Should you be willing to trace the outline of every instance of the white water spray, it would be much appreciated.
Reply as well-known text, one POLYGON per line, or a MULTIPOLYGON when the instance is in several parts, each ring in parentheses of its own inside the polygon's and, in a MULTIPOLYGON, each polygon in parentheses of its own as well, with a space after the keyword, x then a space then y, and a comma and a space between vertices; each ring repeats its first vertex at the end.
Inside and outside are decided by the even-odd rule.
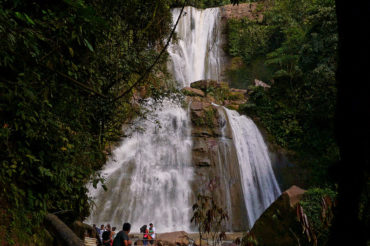
MULTIPOLYGON (((172 42, 168 49, 170 57, 170 70, 181 87, 189 86, 191 82, 204 79, 212 79, 218 81, 220 80, 221 66, 221 62, 220 58, 222 53, 221 42, 220 9, 218 8, 212 8, 201 10, 191 7, 185 7, 184 14, 181 18, 176 29, 177 40, 172 42)), ((180 9, 177 8, 172 10, 173 18, 173 23, 175 23, 180 13, 180 9)))
MULTIPOLYGON (((92 224, 109 223, 120 228, 123 222, 132 222, 132 231, 138 231, 143 224, 154 223, 158 232, 175 231, 181 230, 190 231, 191 205, 190 197, 193 192, 190 187, 194 171, 191 165, 191 130, 188 113, 181 106, 179 102, 165 100, 155 111, 152 115, 148 115, 147 120, 138 119, 135 123, 143 131, 134 131, 130 137, 123 139, 119 147, 113 151, 113 155, 104 167, 102 172, 106 177, 107 193, 100 187, 96 190, 90 187, 90 193, 97 205, 86 222, 92 224)), ((168 51, 170 56, 169 67, 180 87, 189 86, 191 82, 204 79, 220 80, 221 69, 222 65, 220 59, 222 51, 220 34, 221 30, 219 8, 200 10, 190 7, 185 7, 186 15, 182 17, 177 28, 178 41, 171 44, 168 51)), ((259 131, 252 121, 244 116, 240 116, 237 112, 225 109, 231 130, 240 168, 241 180, 250 228, 261 214, 276 198, 281 193, 272 170, 267 148, 259 131)), ((230 164, 230 145, 222 137, 218 158, 219 164, 224 163, 224 169, 228 168, 230 164)), ((230 194, 226 194, 227 211, 231 214, 230 194)), ((176 9, 172 10, 174 22, 177 20, 180 10, 176 9)), ((229 182, 225 178, 224 183, 229 182)), ((219 166, 221 173, 223 169, 219 166)))
POLYGON ((188 114, 181 106, 179 102, 166 100, 161 103, 155 103, 157 108, 153 113, 148 115, 147 120, 139 119, 134 123, 136 129, 130 137, 124 139, 118 148, 113 151, 113 155, 105 166, 102 172, 106 177, 107 193, 100 186, 97 190, 90 188, 90 195, 95 198, 96 207, 88 219, 87 223, 105 224, 109 223, 120 228, 123 222, 131 222, 133 231, 138 232, 141 226, 153 222, 159 232, 182 230, 190 231, 191 206, 190 202, 191 190, 190 185, 193 175, 193 170, 191 166, 191 150, 192 146, 188 114))
POLYGON ((244 195, 245 204, 247 209, 249 228, 251 228, 259 217, 281 193, 281 192, 272 169, 270 158, 268 153, 268 149, 259 130, 252 120, 245 116, 240 115, 237 111, 231 110, 225 108, 229 122, 232 131, 233 139, 237 152, 240 170, 242 187, 244 195))

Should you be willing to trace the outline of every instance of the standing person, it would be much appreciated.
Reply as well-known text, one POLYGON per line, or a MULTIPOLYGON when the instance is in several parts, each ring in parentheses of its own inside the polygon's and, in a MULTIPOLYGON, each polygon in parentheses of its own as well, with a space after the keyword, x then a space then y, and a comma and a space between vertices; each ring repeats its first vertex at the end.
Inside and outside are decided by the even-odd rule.
POLYGON ((131 224, 129 223, 124 223, 123 226, 123 230, 118 233, 117 234, 113 242, 113 246, 128 246, 132 244, 131 240, 130 240, 128 235, 130 231, 131 227, 131 224))
POLYGON ((102 244, 100 237, 100 229, 98 227, 97 228, 95 224, 93 224, 93 229, 94 227, 96 234, 95 232, 95 236, 97 240, 97 244, 100 245, 102 244))
POLYGON ((111 231, 109 230, 105 230, 107 231, 104 231, 102 235, 103 243, 104 246, 111 246, 112 244, 111 231))
POLYGON ((143 233, 143 245, 146 246, 148 244, 149 234, 149 230, 147 229, 147 225, 143 225, 140 229, 140 232, 143 233))
POLYGON ((111 231, 111 227, 110 224, 107 224, 106 229, 107 230, 111 231))
POLYGON ((112 233, 111 231, 112 235, 112 236, 113 241, 116 235, 116 227, 112 227, 112 233))
POLYGON ((103 243, 103 241, 102 237, 103 233, 105 230, 104 224, 102 224, 99 232, 99 237, 101 242, 103 243))
POLYGON ((151 239, 150 241, 149 241, 151 245, 153 245, 155 241, 155 235, 156 237, 155 230, 155 226, 154 228, 153 223, 150 223, 149 226, 150 226, 149 229, 149 235, 151 239))

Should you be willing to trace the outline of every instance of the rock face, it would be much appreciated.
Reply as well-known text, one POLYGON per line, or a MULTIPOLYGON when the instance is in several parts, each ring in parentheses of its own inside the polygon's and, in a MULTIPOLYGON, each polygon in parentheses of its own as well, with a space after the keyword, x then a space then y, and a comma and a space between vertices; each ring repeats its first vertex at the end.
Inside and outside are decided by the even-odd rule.
POLYGON ((283 246, 298 245, 298 239, 302 246, 304 241, 302 237, 302 230, 297 219, 296 210, 296 206, 302 197, 305 191, 297 186, 292 186, 281 195, 259 218, 254 225, 251 231, 254 234, 258 241, 258 245, 267 246, 283 246))
POLYGON ((239 19, 247 17, 249 19, 257 20, 262 21, 263 17, 262 13, 262 9, 258 9, 258 3, 254 2, 255 3, 242 3, 238 5, 231 5, 233 4, 226 5, 221 7, 221 17, 225 19, 239 19))
POLYGON ((247 216, 240 179, 240 174, 236 152, 232 139, 232 134, 225 115, 224 111, 220 105, 234 109, 239 107, 239 105, 247 101, 247 95, 246 90, 230 89, 226 83, 209 80, 204 80, 191 83, 191 90, 185 87, 183 90, 187 96, 187 102, 189 103, 192 125, 192 134, 193 146, 192 153, 193 163, 195 167, 195 179, 193 183, 193 189, 201 193, 209 194, 212 193, 218 203, 228 213, 229 219, 225 229, 229 231, 233 230, 238 231, 245 230, 247 226, 247 222, 244 218, 247 216))

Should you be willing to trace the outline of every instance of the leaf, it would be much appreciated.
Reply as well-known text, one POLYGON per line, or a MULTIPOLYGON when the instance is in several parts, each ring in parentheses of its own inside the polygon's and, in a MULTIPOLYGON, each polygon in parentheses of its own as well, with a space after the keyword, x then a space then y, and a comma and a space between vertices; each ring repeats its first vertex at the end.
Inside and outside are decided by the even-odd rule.
POLYGON ((15 12, 15 16, 20 19, 22 20, 23 18, 22 14, 19 12, 15 12))
POLYGON ((87 39, 84 39, 84 41, 86 45, 92 53, 93 51, 94 53, 94 50, 92 46, 88 41, 87 39))
POLYGON ((41 160, 38 159, 34 156, 30 154, 26 154, 26 158, 27 156, 30 160, 36 162, 41 160))
POLYGON ((74 52, 72 48, 70 46, 69 48, 69 52, 72 57, 74 56, 74 52))
POLYGON ((35 25, 35 22, 26 14, 23 15, 27 18, 26 19, 30 24, 35 25))

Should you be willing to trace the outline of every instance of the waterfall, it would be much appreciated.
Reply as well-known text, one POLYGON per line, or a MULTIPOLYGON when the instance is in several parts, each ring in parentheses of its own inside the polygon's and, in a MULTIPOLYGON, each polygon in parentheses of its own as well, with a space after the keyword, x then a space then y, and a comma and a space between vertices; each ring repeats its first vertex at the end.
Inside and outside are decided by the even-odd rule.
POLYGON ((123 222, 132 222, 132 231, 138 232, 141 226, 153 222, 159 232, 182 230, 190 231, 191 205, 189 200, 191 195, 190 183, 193 176, 193 170, 191 166, 191 152, 192 144, 190 136, 191 128, 189 124, 188 112, 183 109, 180 102, 165 100, 163 102, 154 104, 155 109, 153 113, 147 115, 147 119, 138 119, 132 124, 135 126, 130 137, 123 139, 118 148, 114 150, 110 159, 101 171, 106 178, 106 185, 108 189, 105 193, 101 186, 97 189, 90 188, 90 194, 94 199, 96 206, 86 223, 110 224, 121 228, 123 222))
MULTIPOLYGON (((173 41, 169 47, 168 52, 170 56, 169 66, 170 70, 181 87, 189 86, 191 82, 204 79, 220 80, 221 64, 222 51, 221 44, 220 8, 212 8, 201 10, 191 7, 184 7, 185 14, 181 17, 176 30, 177 40, 173 41)), ((173 23, 175 23, 180 13, 180 8, 172 9, 173 23)))
MULTIPOLYGON (((132 222, 132 231, 137 232, 142 225, 153 222, 158 232, 175 231, 181 230, 192 231, 190 223, 191 213, 191 197, 193 193, 191 188, 194 172, 191 161, 192 142, 189 113, 181 107, 181 102, 166 99, 159 103, 149 100, 147 107, 155 107, 152 113, 148 113, 146 119, 139 118, 133 122, 134 128, 129 136, 123 139, 103 168, 102 173, 106 179, 107 193, 100 186, 96 189, 89 187, 90 195, 96 205, 86 223, 105 224, 109 223, 120 228, 123 222, 132 222)), ((260 133, 252 120, 233 111, 222 107, 222 117, 225 121, 221 130, 222 134, 217 152, 217 169, 222 176, 223 182, 226 186, 225 202, 228 215, 233 218, 232 196, 229 191, 236 185, 229 180, 240 176, 250 229, 260 214, 281 194, 272 170, 267 148, 260 133), (227 139, 224 133, 227 127, 230 133, 227 139)), ((211 79, 219 81, 221 77, 222 58, 220 12, 219 8, 200 10, 187 6, 184 13, 177 27, 177 39, 171 43, 168 50, 170 57, 168 64, 169 68, 180 87, 189 86, 191 82, 204 79, 211 79)), ((172 9, 173 23, 178 19, 180 9, 172 9)), ((228 223, 227 229, 232 230, 232 223, 228 223)), ((240 197, 242 192, 240 187, 240 197)))
POLYGON ((245 204, 247 209, 249 227, 250 229, 259 217, 281 193, 281 192, 272 169, 271 163, 267 147, 260 132, 252 120, 245 116, 239 115, 239 113, 225 108, 229 122, 232 131, 233 141, 236 148, 240 171, 242 188, 243 190, 245 204))

